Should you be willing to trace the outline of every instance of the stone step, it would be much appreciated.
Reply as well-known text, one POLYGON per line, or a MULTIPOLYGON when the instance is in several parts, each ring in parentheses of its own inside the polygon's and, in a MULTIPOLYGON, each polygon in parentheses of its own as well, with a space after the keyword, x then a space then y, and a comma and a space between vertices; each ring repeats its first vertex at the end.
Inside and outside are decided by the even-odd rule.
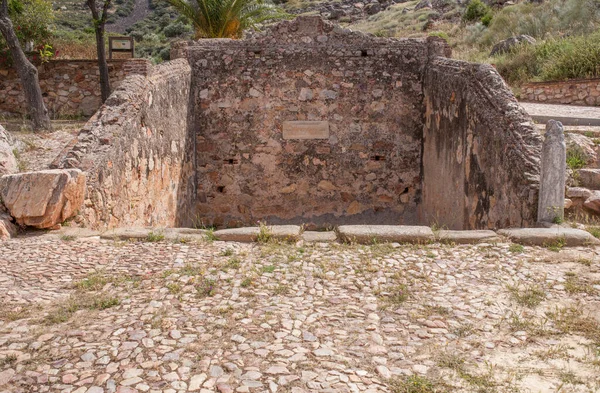
MULTIPOLYGON (((217 240, 225 241, 246 242, 253 242, 259 240, 261 233, 261 227, 245 227, 243 228, 234 228, 215 231, 213 234, 217 240)), ((273 239, 287 241, 296 241, 300 239, 301 227, 296 225, 274 225, 265 227, 264 234, 273 239)))
POLYGON ((157 228, 135 227, 129 228, 117 228, 106 231, 100 234, 100 238, 107 239, 130 240, 144 240, 155 239, 176 240, 185 238, 192 240, 206 240, 206 230, 189 228, 157 228))
POLYGON ((337 234, 332 231, 326 231, 322 232, 316 231, 304 231, 301 237, 305 242, 314 243, 322 243, 335 242, 337 239, 337 234))
POLYGON ((440 230, 435 233, 436 240, 445 243, 463 244, 490 243, 494 243, 502 241, 501 237, 491 230, 440 230))
POLYGON ((343 225, 338 227, 338 233, 341 241, 350 243, 371 244, 379 242, 416 243, 428 243, 435 240, 434 234, 430 227, 422 226, 413 226, 375 225, 343 225))
POLYGON ((498 231, 499 234, 507 237, 513 242, 524 245, 535 246, 549 246, 561 243, 565 246, 570 247, 600 245, 600 241, 586 231, 579 229, 556 227, 550 228, 531 228, 509 229, 503 229, 498 231))

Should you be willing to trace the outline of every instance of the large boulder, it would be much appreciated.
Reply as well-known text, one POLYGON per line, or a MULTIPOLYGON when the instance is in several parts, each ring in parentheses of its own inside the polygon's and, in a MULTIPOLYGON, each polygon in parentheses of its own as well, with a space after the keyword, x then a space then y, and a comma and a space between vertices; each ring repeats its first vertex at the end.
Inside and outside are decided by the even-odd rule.
POLYGON ((12 145, 13 141, 9 133, 0 125, 0 176, 17 172, 18 171, 18 167, 16 159, 14 155, 12 145))
POLYGON ((0 180, 0 196, 9 212, 18 224, 41 228, 51 228, 74 216, 81 207, 84 201, 86 180, 84 173, 78 169, 60 170, 56 169, 3 176, 0 180))
POLYGON ((6 240, 17 234, 17 228, 12 221, 12 218, 0 199, 0 240, 6 240))
POLYGON ((575 133, 565 133, 565 140, 567 148, 567 154, 575 154, 579 156, 584 159, 587 165, 595 163, 597 160, 597 155, 594 141, 590 138, 584 135, 579 134, 575 133))
POLYGON ((493 56, 509 52, 516 46, 522 44, 535 44, 536 40, 532 37, 528 35, 518 35, 501 41, 494 45, 491 52, 490 51, 490 56, 493 56))

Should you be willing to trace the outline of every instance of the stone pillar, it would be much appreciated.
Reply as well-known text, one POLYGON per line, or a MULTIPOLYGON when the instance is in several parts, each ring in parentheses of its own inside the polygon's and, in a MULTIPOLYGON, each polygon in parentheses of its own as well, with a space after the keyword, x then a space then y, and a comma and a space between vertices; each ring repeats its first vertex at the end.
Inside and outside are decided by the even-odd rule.
POLYGON ((542 148, 541 162, 540 183, 538 207, 538 222, 556 222, 564 218, 565 182, 566 162, 566 148, 563 127, 561 123, 554 120, 549 120, 546 127, 545 139, 542 148))

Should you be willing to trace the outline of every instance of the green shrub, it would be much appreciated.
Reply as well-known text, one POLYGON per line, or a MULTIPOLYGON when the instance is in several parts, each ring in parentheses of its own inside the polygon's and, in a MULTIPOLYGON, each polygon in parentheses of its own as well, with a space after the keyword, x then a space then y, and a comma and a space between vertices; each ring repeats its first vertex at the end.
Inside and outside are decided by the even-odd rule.
POLYGON ((573 170, 579 169, 583 168, 586 164, 586 160, 585 156, 581 150, 577 148, 571 148, 567 149, 566 156, 566 161, 567 167, 573 170))
POLYGON ((441 38, 447 41, 449 40, 449 37, 447 33, 443 31, 435 31, 429 33, 429 36, 433 36, 441 38))
POLYGON ((600 30, 587 36, 574 36, 561 39, 551 39, 540 42, 536 45, 518 45, 510 52, 494 58, 494 63, 498 71, 510 85, 518 85, 524 82, 533 80, 542 81, 561 80, 583 78, 594 78, 600 76, 600 30))
POLYGON ((491 10, 489 6, 488 6, 480 0, 471 0, 468 4, 465 11, 463 15, 463 20, 466 22, 473 22, 480 21, 485 15, 491 14, 491 10))

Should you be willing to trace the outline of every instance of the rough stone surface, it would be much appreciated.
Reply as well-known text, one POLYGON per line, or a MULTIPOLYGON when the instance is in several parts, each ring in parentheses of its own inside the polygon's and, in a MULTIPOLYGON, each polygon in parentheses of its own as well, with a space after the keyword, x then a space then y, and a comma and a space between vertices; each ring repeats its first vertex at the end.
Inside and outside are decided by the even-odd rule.
POLYGON ((75 168, 71 170, 50 170, 3 176, 0 180, 0 196, 6 207, 18 224, 42 228, 49 228, 61 223, 75 215, 83 205, 86 181, 85 174, 75 168))
POLYGON ((18 171, 18 167, 16 159, 13 152, 13 143, 12 138, 8 132, 0 124, 0 177, 4 175, 14 173, 18 171))
POLYGON ((533 226, 537 219, 537 193, 539 185, 540 156, 542 141, 530 118, 520 106, 503 80, 492 66, 468 63, 437 57, 428 65, 425 75, 425 118, 423 160, 423 193, 420 207, 422 223, 429 225, 436 223, 441 227, 452 229, 488 229, 533 226))
POLYGON ((248 242, 255 242, 263 230, 263 234, 275 239, 289 241, 295 241, 299 239, 301 230, 300 226, 292 225, 273 225, 275 226, 255 227, 250 227, 226 229, 215 231, 214 236, 219 240, 225 241, 248 242))
POLYGON ((302 234, 302 239, 306 242, 332 242, 337 240, 337 236, 335 232, 331 231, 304 231, 302 234))
POLYGON ((590 245, 600 245, 600 241, 586 231, 579 229, 556 227, 550 228, 533 228, 511 229, 503 229, 498 231, 499 234, 508 237, 513 242, 525 245, 548 246, 564 241, 564 246, 572 247, 590 245))
POLYGON ((482 229, 531 225, 535 222, 541 140, 499 75, 489 66, 471 64, 447 59, 451 52, 446 42, 434 36, 426 39, 389 39, 351 32, 315 17, 300 17, 293 21, 283 21, 262 34, 250 34, 244 40, 204 40, 173 45, 173 57, 184 57, 153 68, 146 77, 129 76, 81 132, 78 141, 60 162, 62 168, 78 167, 88 172, 88 197, 82 217, 93 228, 123 226, 156 227, 215 225, 220 228, 256 225, 257 220, 271 224, 305 224, 312 230, 343 224, 440 224, 451 229, 482 229), (295 136, 320 139, 285 139, 283 133, 286 122, 302 122, 310 127, 295 136))
MULTIPOLYGON (((38 66, 38 71, 40 86, 44 96, 44 101, 50 113, 54 115, 81 115, 90 116, 95 113, 101 105, 97 60, 51 60, 38 66)), ((22 90, 20 80, 14 68, 4 70, 0 69, 0 112, 17 113, 24 115, 28 113, 26 102, 22 90)), ((128 75, 140 72, 140 68, 147 68, 149 61, 145 59, 115 59, 108 61, 109 73, 112 88, 118 87, 121 82, 128 75)))
POLYGON ((501 239, 494 231, 488 230, 465 230, 461 231, 453 230, 442 230, 435 232, 435 239, 441 242, 460 244, 473 244, 487 242, 492 243, 500 241, 501 239))
POLYGON ((578 247, 556 251, 526 245, 518 253, 507 243, 453 246, 442 244, 413 245, 263 244, 212 242, 175 243, 168 241, 149 243, 118 242, 94 238, 79 238, 67 241, 53 233, 17 238, 0 244, 0 391, 10 393, 144 393, 224 392, 249 393, 388 393, 399 390, 386 377, 403 380, 414 373, 433 383, 434 389, 455 392, 595 392, 600 384, 597 356, 590 344, 597 341, 600 247, 578 247), (462 363, 468 372, 471 385, 455 369, 462 363), (75 306, 75 313, 64 312, 75 306))
POLYGON ((550 222, 561 221, 564 217, 565 182, 566 160, 566 147, 563 127, 561 123, 552 120, 547 123, 545 137, 542 148, 542 154, 540 180, 540 186, 538 202, 538 222, 550 222))
POLYGON ((532 82, 524 84, 521 89, 522 98, 526 101, 553 104, 590 106, 600 106, 600 79, 580 79, 578 80, 539 82, 532 82))
POLYGON ((382 225, 344 225, 338 227, 338 232, 341 240, 347 242, 353 242, 365 244, 371 244, 374 242, 387 242, 410 243, 426 243, 434 240, 434 234, 430 227, 420 226, 404 226, 382 225))
POLYGON ((4 240, 8 239, 17 234, 17 227, 13 224, 13 219, 4 205, 0 198, 0 240, 4 240))
POLYGON ((583 206, 597 213, 600 213, 600 191, 595 190, 595 191, 590 192, 592 193, 587 197, 583 203, 583 206))
POLYGON ((577 169, 577 179, 578 183, 581 187, 589 189, 596 190, 600 189, 600 169, 590 168, 577 169))
POLYGON ((536 44, 536 40, 532 37, 528 35, 518 35, 501 41, 495 44, 490 52, 490 56, 493 56, 506 53, 512 50, 515 46, 527 44, 532 45, 536 44))
POLYGON ((421 159, 423 96, 422 75, 429 56, 446 54, 447 46, 442 40, 385 39, 348 31, 315 17, 302 17, 295 20, 279 23, 261 35, 253 35, 244 40, 200 40, 181 48, 193 68, 196 123, 197 212, 210 224, 228 227, 252 224, 259 220, 272 224, 305 223, 312 227, 323 227, 343 223, 417 223, 417 207, 421 187, 420 168, 421 159))
POLYGON ((572 132, 565 134, 565 141, 567 150, 576 152, 580 154, 585 160, 587 165, 592 165, 596 163, 597 159, 596 145, 592 139, 584 135, 572 132))
POLYGON ((82 214, 88 226, 95 228, 126 226, 163 226, 168 227, 192 225, 194 217, 189 206, 193 190, 192 161, 193 149, 190 144, 188 129, 190 82, 190 68, 185 60, 177 60, 153 67, 146 76, 133 75, 124 80, 112 94, 101 109, 88 121, 79 134, 77 142, 60 161, 60 168, 80 168, 87 173, 88 192, 82 214))
POLYGON ((580 187, 567 187, 566 192, 566 196, 569 198, 581 198, 585 199, 589 198, 592 194, 592 191, 586 188, 580 187))

